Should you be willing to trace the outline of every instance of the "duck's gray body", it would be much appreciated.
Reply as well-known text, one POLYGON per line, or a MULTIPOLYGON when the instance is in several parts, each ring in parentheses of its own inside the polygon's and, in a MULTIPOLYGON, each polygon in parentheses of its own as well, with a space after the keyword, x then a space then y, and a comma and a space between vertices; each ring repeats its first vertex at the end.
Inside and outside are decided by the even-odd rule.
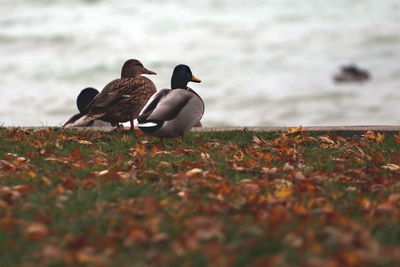
POLYGON ((204 113, 204 103, 200 96, 196 92, 189 88, 185 89, 163 89, 153 95, 143 109, 138 118, 139 123, 138 127, 147 134, 153 136, 163 138, 172 138, 181 136, 195 126, 200 125, 200 121, 204 113))

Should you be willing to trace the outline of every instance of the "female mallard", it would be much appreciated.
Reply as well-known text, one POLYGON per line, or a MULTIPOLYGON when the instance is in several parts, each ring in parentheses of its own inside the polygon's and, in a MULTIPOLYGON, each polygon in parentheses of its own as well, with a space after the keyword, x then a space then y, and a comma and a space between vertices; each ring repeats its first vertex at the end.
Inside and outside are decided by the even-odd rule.
POLYGON ((109 122, 113 125, 116 125, 121 122, 130 121, 131 129, 133 132, 134 128, 133 120, 136 119, 140 111, 151 96, 156 92, 156 88, 153 82, 147 78, 140 75, 145 74, 156 74, 156 73, 145 68, 139 60, 131 59, 124 63, 121 73, 121 78, 112 81, 105 86, 101 93, 97 95, 93 101, 88 106, 88 114, 84 116, 71 126, 79 126, 93 120, 98 119, 109 122))
POLYGON ((201 81, 193 75, 190 69, 187 65, 177 65, 174 70, 171 81, 171 89, 165 89, 161 90, 152 96, 138 117, 138 128, 149 135, 153 136, 160 137, 162 143, 162 138, 171 138, 181 136, 183 141, 185 132, 189 131, 193 127, 200 124, 200 120, 204 113, 204 102, 198 94, 187 86, 189 81, 200 83, 201 81))
MULTIPOLYGON (((79 112, 79 113, 74 115, 63 124, 63 127, 68 127, 68 125, 72 124, 83 116, 87 114, 88 113, 87 106, 96 96, 99 92, 98 90, 94 88, 89 87, 84 89, 83 89, 78 96, 76 101, 79 112)), ((111 124, 107 122, 100 120, 93 120, 86 124, 81 126, 83 126, 107 127, 111 126, 111 124)))

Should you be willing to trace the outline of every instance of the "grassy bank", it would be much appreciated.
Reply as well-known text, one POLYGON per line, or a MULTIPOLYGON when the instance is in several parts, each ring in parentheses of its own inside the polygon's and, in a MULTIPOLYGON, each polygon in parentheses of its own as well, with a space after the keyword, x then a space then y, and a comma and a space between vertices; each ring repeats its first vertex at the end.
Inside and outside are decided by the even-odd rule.
POLYGON ((166 140, 165 147, 160 147, 156 139, 126 133, 66 130, 23 131, 1 128, 0 133, 0 262, 5 266, 69 265, 120 266, 165 265, 205 266, 281 265, 338 266, 383 265, 392 266, 400 262, 400 136, 388 133, 384 134, 368 132, 361 136, 350 134, 310 134, 300 131, 266 133, 246 131, 189 133, 184 143, 177 139, 166 140))

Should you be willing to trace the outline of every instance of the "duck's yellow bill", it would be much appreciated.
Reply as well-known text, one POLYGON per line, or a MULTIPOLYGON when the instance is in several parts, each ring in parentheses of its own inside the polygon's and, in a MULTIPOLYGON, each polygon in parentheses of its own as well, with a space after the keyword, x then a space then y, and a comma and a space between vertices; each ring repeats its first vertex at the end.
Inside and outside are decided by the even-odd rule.
POLYGON ((191 81, 194 82, 200 83, 202 81, 196 77, 193 75, 192 74, 192 78, 191 81))

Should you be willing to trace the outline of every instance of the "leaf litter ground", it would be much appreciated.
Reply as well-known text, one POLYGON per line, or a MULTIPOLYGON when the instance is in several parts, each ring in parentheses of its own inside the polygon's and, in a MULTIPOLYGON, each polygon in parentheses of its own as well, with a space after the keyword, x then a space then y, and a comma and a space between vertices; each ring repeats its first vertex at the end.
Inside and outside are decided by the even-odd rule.
POLYGON ((141 266, 145 265, 184 266, 264 266, 268 265, 285 266, 393 266, 400 263, 400 135, 367 131, 363 135, 340 134, 312 134, 305 132, 300 127, 284 133, 251 132, 245 131, 189 133, 183 143, 177 139, 166 140, 164 147, 160 147, 158 140, 129 133, 51 129, 36 131, 0 128, 0 262, 5 266, 141 266))

